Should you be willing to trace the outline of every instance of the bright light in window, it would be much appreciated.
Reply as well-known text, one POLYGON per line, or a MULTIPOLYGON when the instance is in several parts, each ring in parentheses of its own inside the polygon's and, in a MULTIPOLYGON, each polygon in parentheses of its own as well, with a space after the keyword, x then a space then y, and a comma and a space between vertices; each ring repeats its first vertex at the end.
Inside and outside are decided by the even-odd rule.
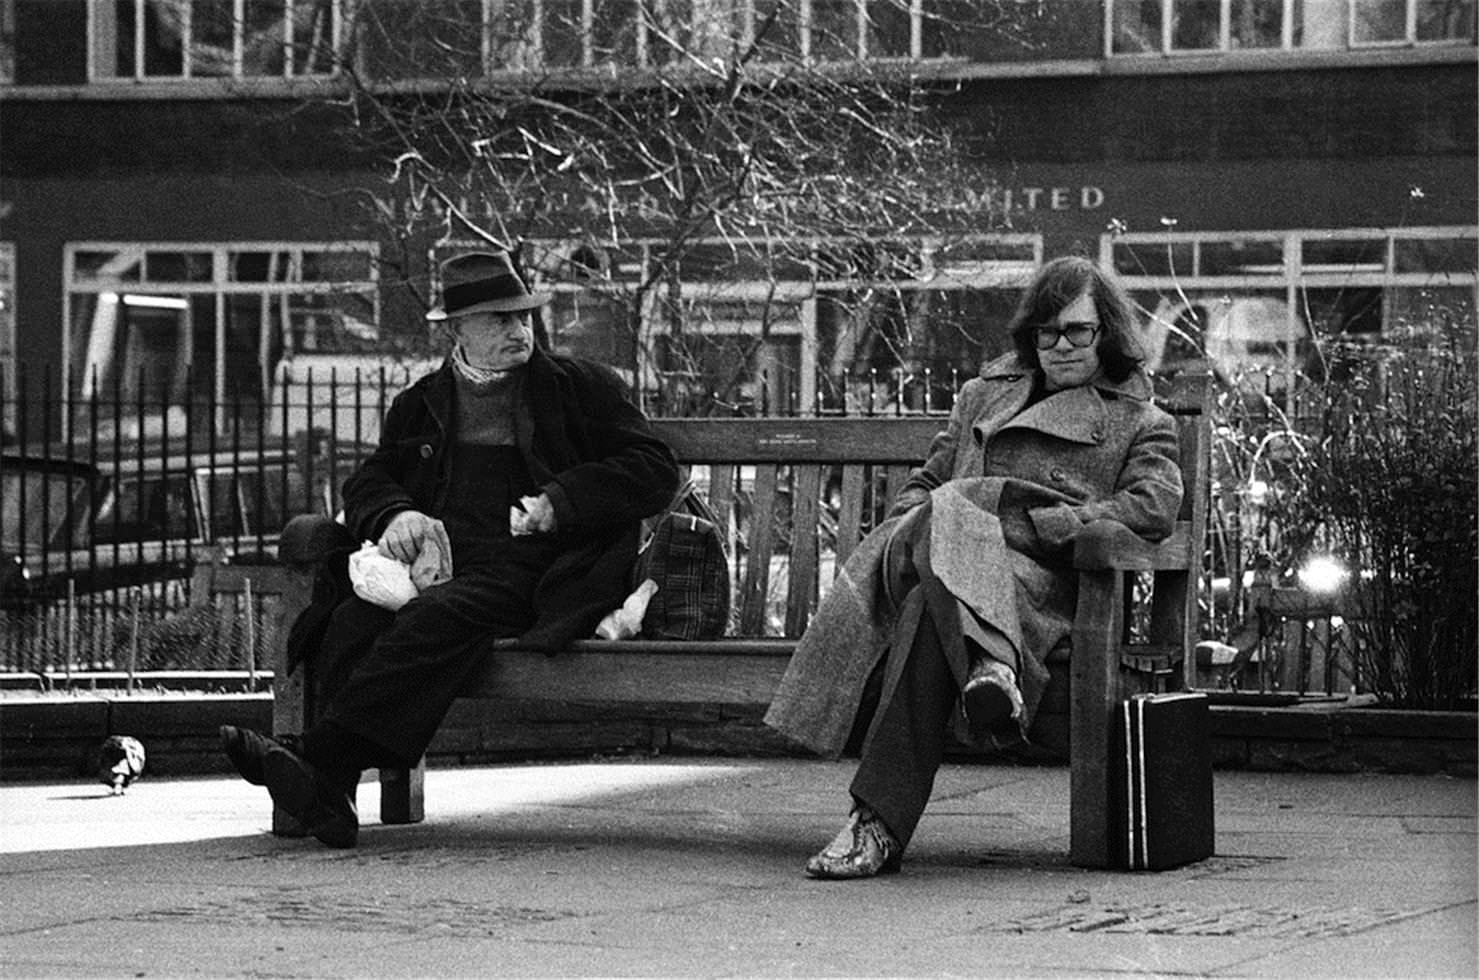
POLYGON ((188 308, 188 303, 186 299, 178 297, 161 296, 138 294, 123 294, 122 299, 123 303, 128 306, 159 309, 184 310, 188 308))

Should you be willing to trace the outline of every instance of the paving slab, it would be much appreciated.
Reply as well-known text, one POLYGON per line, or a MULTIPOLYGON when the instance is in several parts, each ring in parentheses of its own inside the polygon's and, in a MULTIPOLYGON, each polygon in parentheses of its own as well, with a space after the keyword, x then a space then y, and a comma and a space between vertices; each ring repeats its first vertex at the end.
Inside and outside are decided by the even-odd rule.
POLYGON ((1433 776, 1217 773, 1217 855, 1173 872, 1135 874, 1074 868, 1068 862, 1068 772, 1062 768, 946 765, 902 873, 864 882, 814 882, 799 874, 805 858, 833 835, 843 816, 851 764, 791 759, 742 760, 685 758, 537 764, 433 770, 427 778, 427 821, 389 828, 375 822, 377 788, 361 786, 361 845, 345 852, 269 835, 266 792, 231 778, 145 779, 119 798, 90 783, 0 785, 0 977, 99 976, 948 976, 1471 977, 1478 975, 1475 781, 1433 776))

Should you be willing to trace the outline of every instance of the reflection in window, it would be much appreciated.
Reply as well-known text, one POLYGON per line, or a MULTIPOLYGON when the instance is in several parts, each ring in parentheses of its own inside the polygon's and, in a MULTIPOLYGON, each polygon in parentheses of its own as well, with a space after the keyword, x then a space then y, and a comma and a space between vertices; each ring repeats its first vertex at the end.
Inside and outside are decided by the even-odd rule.
POLYGON ((1220 47, 1220 28, 1221 0, 1173 0, 1172 17, 1172 48, 1178 50, 1212 50, 1220 47))
POLYGON ((1277 48, 1283 45, 1284 4, 1282 0, 1233 0, 1230 15, 1230 44, 1235 49, 1277 48))
POLYGON ((1351 0, 1352 40, 1356 43, 1400 42, 1406 39, 1406 3, 1402 0, 1351 0))

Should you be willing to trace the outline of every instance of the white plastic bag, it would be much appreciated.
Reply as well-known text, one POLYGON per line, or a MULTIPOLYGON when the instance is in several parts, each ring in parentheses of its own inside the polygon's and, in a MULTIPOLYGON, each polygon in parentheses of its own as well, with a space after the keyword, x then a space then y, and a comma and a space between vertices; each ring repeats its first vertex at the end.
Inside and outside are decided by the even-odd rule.
POLYGON ((365 542, 360 549, 349 556, 348 565, 349 576, 355 595, 387 610, 397 611, 420 592, 412 581, 409 566, 393 558, 381 555, 373 542, 365 542))
POLYGON ((652 596, 658 591, 658 586, 652 579, 646 579, 638 587, 624 602, 622 606, 607 615, 596 628, 596 636, 603 639, 614 640, 629 639, 639 634, 646 609, 652 596))

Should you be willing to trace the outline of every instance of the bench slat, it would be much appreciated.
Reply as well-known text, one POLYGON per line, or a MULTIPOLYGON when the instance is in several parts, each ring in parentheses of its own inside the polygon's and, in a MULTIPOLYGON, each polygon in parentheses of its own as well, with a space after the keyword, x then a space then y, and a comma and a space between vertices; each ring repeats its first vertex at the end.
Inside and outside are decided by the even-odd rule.
POLYGON ((864 492, 864 466, 857 464, 847 464, 842 467, 841 494, 836 541, 836 571, 841 569, 862 537, 861 526, 864 492))
POLYGON ((652 420, 653 429, 684 463, 730 463, 793 462, 799 459, 820 463, 866 461, 918 465, 933 438, 945 425, 944 417, 916 417, 662 419, 652 420))
POLYGON ((749 526, 748 549, 745 577, 741 593, 740 627, 742 635, 759 636, 765 634, 765 612, 769 590, 770 562, 774 547, 775 513, 777 493, 778 464, 756 466, 749 526))
POLYGON ((517 650, 502 651, 491 658, 467 696, 546 701, 554 690, 562 702, 638 702, 658 704, 769 704, 788 662, 789 649, 779 652, 664 651, 662 643, 645 643, 614 650, 571 649, 554 658, 543 653, 517 650))
POLYGON ((800 464, 793 468, 792 516, 789 549, 788 582, 785 624, 785 636, 798 638, 804 631, 817 596, 817 580, 820 542, 819 517, 823 466, 800 464))

